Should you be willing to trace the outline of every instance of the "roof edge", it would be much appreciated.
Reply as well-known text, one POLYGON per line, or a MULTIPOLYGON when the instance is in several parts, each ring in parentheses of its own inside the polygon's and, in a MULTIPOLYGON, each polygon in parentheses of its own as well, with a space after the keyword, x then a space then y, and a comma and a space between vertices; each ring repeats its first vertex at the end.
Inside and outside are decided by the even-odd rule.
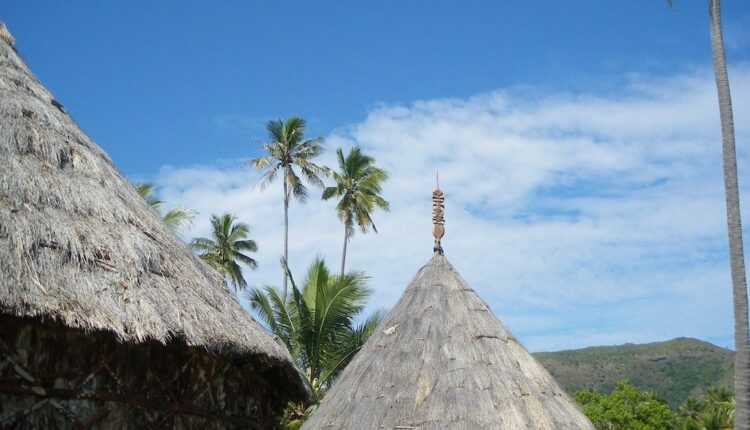
POLYGON ((14 38, 7 28, 4 22, 0 21, 0 40, 4 40, 6 42, 13 48, 15 48, 15 40, 14 38))

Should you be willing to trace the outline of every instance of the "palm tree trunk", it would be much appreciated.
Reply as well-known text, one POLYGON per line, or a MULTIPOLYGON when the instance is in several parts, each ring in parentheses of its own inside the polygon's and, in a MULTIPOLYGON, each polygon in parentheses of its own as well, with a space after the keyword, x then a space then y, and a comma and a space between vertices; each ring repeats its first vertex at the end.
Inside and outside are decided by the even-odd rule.
POLYGON ((730 259, 733 293, 735 332, 735 397, 736 401, 735 422, 735 430, 750 430, 750 330, 748 326, 748 302, 739 199, 733 116, 729 83, 725 60, 720 11, 720 0, 710 0, 711 44, 720 111, 722 137, 725 193, 726 201, 730 259))
POLYGON ((345 266, 347 247, 349 236, 349 228, 346 224, 344 229, 345 233, 344 238, 343 249, 341 265, 341 271, 340 276, 343 277, 345 272, 345 266))
MULTIPOLYGON (((288 229, 289 227, 288 218, 289 200, 288 185, 285 177, 283 186, 284 194, 284 257, 285 263, 289 268, 288 253, 288 229)), ((283 276, 283 292, 282 296, 285 304, 286 303, 287 291, 287 275, 285 270, 283 276)))

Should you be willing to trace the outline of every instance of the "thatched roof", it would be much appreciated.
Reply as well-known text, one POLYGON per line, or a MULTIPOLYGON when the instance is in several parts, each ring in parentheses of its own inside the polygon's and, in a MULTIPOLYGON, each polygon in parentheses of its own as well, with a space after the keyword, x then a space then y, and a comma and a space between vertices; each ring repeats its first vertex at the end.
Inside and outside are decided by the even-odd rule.
POLYGON ((122 342, 154 340, 164 343, 177 338, 191 346, 199 346, 219 354, 239 354, 284 368, 299 386, 290 388, 295 397, 301 396, 303 386, 288 351, 247 315, 216 273, 193 254, 147 205, 102 149, 89 139, 50 92, 46 90, 15 52, 10 34, 0 23, 0 312, 29 317, 38 316, 59 321, 70 327, 111 332, 122 342))
POLYGON ((444 256, 437 254, 419 272, 379 328, 345 370, 305 425, 303 429, 526 429, 530 430, 593 429, 593 427, 547 372, 492 313, 489 308, 459 275, 444 256))

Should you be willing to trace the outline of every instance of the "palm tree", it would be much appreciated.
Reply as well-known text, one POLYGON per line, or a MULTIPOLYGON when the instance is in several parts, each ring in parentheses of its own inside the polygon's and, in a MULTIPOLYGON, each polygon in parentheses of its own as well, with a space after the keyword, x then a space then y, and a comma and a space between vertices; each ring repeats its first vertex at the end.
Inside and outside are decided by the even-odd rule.
POLYGON ((235 290, 244 289, 247 285, 239 263, 243 263, 252 269, 257 269, 257 261, 245 254, 245 252, 257 252, 257 246, 255 241, 248 239, 249 233, 249 226, 241 222, 236 222, 236 216, 229 214, 225 214, 221 216, 212 215, 211 221, 212 227, 211 238, 199 237, 192 240, 190 244, 191 248, 199 253, 200 257, 225 277, 225 282, 231 282, 235 290))
POLYGON ((286 344, 300 367, 305 370, 308 381, 318 400, 375 330, 382 318, 381 312, 375 312, 358 325, 355 320, 363 310, 371 291, 366 285, 366 276, 360 272, 350 272, 342 276, 332 276, 323 259, 318 258, 309 266, 301 291, 297 287, 282 258, 282 266, 292 285, 292 294, 285 300, 279 290, 270 286, 252 289, 247 296, 252 309, 261 321, 286 344))
POLYGON ((701 430, 700 422, 702 421, 706 406, 706 402, 701 399, 690 397, 679 407, 678 416, 678 422, 679 424, 677 428, 680 430, 701 430))
POLYGON ((707 411, 716 417, 711 420, 721 422, 724 427, 721 427, 731 429, 736 413, 736 401, 733 393, 724 387, 719 387, 715 388, 709 388, 706 395, 707 399, 707 411))
POLYGON ((723 387, 709 388, 704 396, 700 398, 689 397, 679 408, 679 419, 677 428, 681 430, 733 430, 733 423, 735 419, 735 400, 732 392, 723 387))
POLYGON ((344 225, 344 236, 341 266, 341 275, 344 275, 347 245, 353 235, 355 222, 360 228, 365 234, 370 226, 377 234, 377 229, 371 217, 371 212, 377 207, 387 211, 390 204, 379 195, 382 189, 382 184, 389 176, 386 170, 374 166, 375 159, 362 153, 359 148, 352 148, 345 159, 342 149, 338 148, 336 152, 340 171, 331 173, 336 184, 325 189, 322 196, 325 201, 336 196, 340 198, 336 208, 337 215, 344 225))
POLYGON ((725 190, 729 243, 730 263, 733 287, 733 296, 735 331, 735 377, 734 381, 736 402, 735 421, 737 430, 750 430, 750 330, 748 318, 748 300, 741 224, 733 115, 728 75, 726 67, 719 0, 709 0, 711 30, 711 47, 719 104, 721 123, 725 190))
MULTIPOLYGON (((733 291, 735 347, 735 376, 734 381, 736 405, 736 430, 750 430, 750 326, 748 318, 748 299, 741 223, 733 115, 731 97, 724 48, 720 0, 709 0, 710 30, 711 47, 719 105, 721 123, 724 178, 728 231, 730 263, 733 291)), ((670 7, 673 2, 668 0, 670 7)))
MULTIPOLYGON (((164 222, 174 231, 181 229, 183 227, 192 223, 195 217, 195 212, 191 209, 175 207, 169 210, 161 216, 164 222)), ((134 185, 138 193, 148 204, 152 208, 157 212, 161 214, 162 207, 165 202, 157 195, 155 185, 151 183, 138 183, 134 185)))
MULTIPOLYGON (((288 262, 288 210, 292 196, 303 204, 307 199, 308 193, 294 167, 298 168, 309 183, 315 186, 323 187, 323 182, 319 177, 327 172, 326 168, 314 164, 311 160, 324 152, 323 137, 317 137, 305 140, 304 135, 306 124, 304 119, 297 117, 291 117, 284 121, 280 119, 268 121, 267 125, 270 141, 262 146, 267 155, 251 160, 252 166, 258 169, 266 169, 259 181, 263 189, 275 180, 280 171, 283 177, 284 227, 284 260, 288 262)), ((287 298, 287 280, 286 275, 283 279, 283 292, 282 297, 287 298)))

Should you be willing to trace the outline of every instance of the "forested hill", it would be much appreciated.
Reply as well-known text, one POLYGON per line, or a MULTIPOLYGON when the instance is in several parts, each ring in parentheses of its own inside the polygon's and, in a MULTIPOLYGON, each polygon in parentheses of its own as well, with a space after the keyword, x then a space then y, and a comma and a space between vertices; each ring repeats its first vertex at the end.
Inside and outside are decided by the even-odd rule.
POLYGON ((678 338, 669 341, 644 344, 627 344, 619 346, 589 347, 584 349, 539 353, 533 354, 567 392, 572 395, 577 391, 583 389, 593 389, 603 392, 609 392, 619 380, 628 379, 637 389, 656 391, 661 398, 675 408, 691 395, 701 395, 708 387, 719 386, 732 387, 733 362, 734 352, 700 340, 687 338, 678 338))

